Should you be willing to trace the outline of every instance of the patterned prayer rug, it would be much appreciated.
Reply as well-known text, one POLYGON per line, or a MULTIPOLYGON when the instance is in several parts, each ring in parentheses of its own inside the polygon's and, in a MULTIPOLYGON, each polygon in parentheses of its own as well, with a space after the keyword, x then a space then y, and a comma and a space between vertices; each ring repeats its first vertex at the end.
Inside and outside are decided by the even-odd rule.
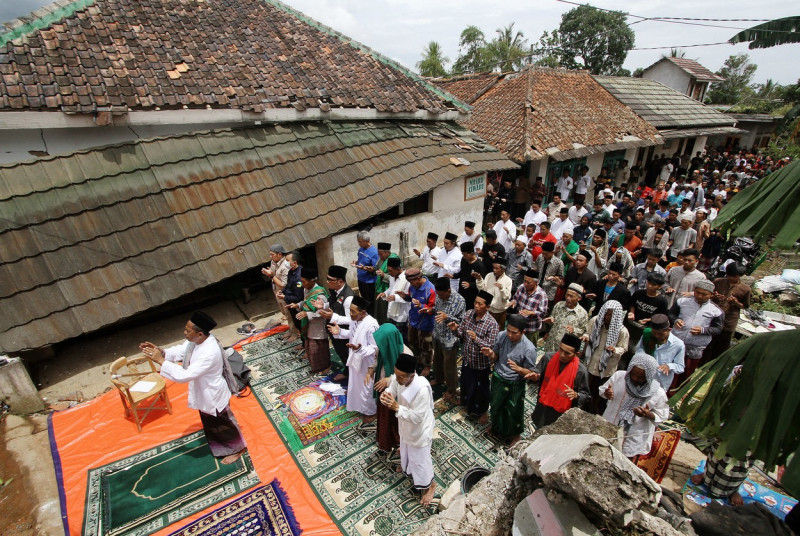
POLYGON ((109 464, 89 470, 86 495, 83 532, 84 536, 106 535, 143 536, 162 529, 175 522, 260 483, 247 453, 232 464, 224 465, 212 455, 202 430, 188 435, 109 464))
MULTIPOLYGON (((410 479, 395 471, 395 466, 377 451, 376 431, 367 432, 356 426, 347 426, 328 433, 305 448, 296 449, 297 424, 291 423, 292 416, 281 398, 295 392, 308 385, 311 379, 307 362, 292 357, 296 344, 285 345, 273 337, 243 345, 240 351, 249 367, 258 373, 251 387, 270 420, 280 432, 299 469, 343 533, 350 535, 393 535, 410 534, 431 515, 421 504, 410 479)), ((435 406, 436 424, 432 449, 438 495, 454 480, 459 480, 467 469, 477 466, 492 468, 499 459, 497 439, 487 433, 486 429, 467 417, 463 408, 440 400, 435 406)), ((526 397, 526 416, 531 414, 535 400, 535 389, 529 387, 526 397)), ((336 410, 310 422, 313 424, 336 418, 336 410)))
POLYGON ((651 449, 648 454, 640 456, 636 461, 636 465, 643 470, 656 482, 661 483, 665 475, 675 451, 680 441, 680 430, 657 430, 654 435, 651 449))
POLYGON ((217 510, 172 533, 170 536, 239 536, 250 535, 273 536, 298 536, 302 532, 286 495, 276 478, 271 483, 246 494, 217 510))
MULTIPOLYGON (((784 520, 786 516, 798 502, 795 498, 779 493, 748 478, 739 488, 739 492, 745 504, 757 502, 765 506, 779 519, 784 520)), ((686 498, 704 508, 713 501, 726 505, 730 504, 727 499, 713 499, 708 496, 708 488, 704 485, 696 485, 692 483, 691 478, 687 481, 682 490, 686 498)), ((705 472, 706 460, 702 460, 691 476, 705 472)))

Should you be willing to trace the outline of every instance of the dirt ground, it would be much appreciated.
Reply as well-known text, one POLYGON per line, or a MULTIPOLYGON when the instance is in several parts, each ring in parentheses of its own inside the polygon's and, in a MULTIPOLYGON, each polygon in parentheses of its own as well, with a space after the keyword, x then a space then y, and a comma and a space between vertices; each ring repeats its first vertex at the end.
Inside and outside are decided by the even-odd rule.
POLYGON ((2 482, 0 488, 0 536, 32 536, 36 534, 34 520, 32 514, 35 503, 30 497, 26 488, 24 474, 6 447, 4 434, 0 434, 0 478, 2 482))

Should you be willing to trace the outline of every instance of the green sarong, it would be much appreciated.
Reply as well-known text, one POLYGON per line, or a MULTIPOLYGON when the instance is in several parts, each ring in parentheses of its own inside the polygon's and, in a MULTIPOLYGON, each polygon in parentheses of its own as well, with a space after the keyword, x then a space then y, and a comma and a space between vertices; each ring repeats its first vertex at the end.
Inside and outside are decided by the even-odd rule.
POLYGON ((491 397, 490 412, 491 426, 493 433, 501 437, 508 437, 521 434, 524 428, 524 407, 525 381, 514 382, 503 379, 497 373, 493 371, 491 383, 491 397))

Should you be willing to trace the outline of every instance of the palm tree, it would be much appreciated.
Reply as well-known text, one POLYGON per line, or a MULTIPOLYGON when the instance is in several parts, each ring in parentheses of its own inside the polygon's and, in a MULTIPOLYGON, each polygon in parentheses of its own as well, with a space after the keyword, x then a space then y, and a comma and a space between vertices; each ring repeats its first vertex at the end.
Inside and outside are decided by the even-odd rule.
POLYGON ((431 41, 423 51, 423 57, 421 61, 416 64, 419 74, 426 77, 440 77, 445 76, 447 72, 444 65, 449 62, 449 58, 444 57, 440 46, 436 41, 431 41))
POLYGON ((762 48, 767 48, 783 44, 794 43, 800 42, 800 16, 792 16, 784 18, 777 19, 751 27, 736 34, 728 42, 733 43, 750 42, 749 49, 762 48))
POLYGON ((528 49, 528 42, 521 31, 514 32, 514 24, 513 22, 506 27, 496 29, 497 36, 489 45, 489 49, 492 61, 498 66, 501 72, 506 72, 515 70, 520 68, 526 63, 525 58, 531 53, 528 49))
MULTIPOLYGON (((670 51, 670 56, 668 57, 676 58, 685 58, 686 53, 685 51, 680 49, 681 48, 672 48, 670 51)), ((666 55, 663 55, 663 57, 667 57, 666 55)))

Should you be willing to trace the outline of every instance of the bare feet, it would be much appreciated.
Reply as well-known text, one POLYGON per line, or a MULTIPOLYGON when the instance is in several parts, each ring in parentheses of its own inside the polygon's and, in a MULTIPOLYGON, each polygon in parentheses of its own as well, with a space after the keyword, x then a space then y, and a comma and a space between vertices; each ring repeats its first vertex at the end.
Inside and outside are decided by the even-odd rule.
POLYGON ((483 425, 487 424, 488 422, 488 413, 485 413, 481 415, 478 420, 478 424, 483 425))
POLYGON ((424 507, 430 504, 434 497, 434 493, 436 488, 436 484, 435 479, 421 497, 420 502, 424 507))
POLYGON ((399 473, 403 473, 402 467, 400 466, 399 465, 396 469, 396 472, 399 473))
POLYGON ((442 397, 443 400, 448 401, 452 400, 453 399, 455 395, 449 392, 445 392, 442 397))
POLYGON ((244 449, 234 454, 229 455, 224 457, 221 461, 222 464, 231 464, 235 462, 243 455, 246 450, 247 449, 244 449))
POLYGON ((292 342, 296 341, 299 337, 295 334, 291 334, 290 336, 285 339, 284 338, 285 342, 292 342))
POLYGON ((744 506, 744 502, 742 497, 739 493, 738 491, 735 492, 729 496, 729 501, 732 506, 744 506))
POLYGON ((690 476, 690 481, 695 485, 702 485, 704 481, 704 476, 705 476, 704 472, 699 474, 693 475, 690 476))

